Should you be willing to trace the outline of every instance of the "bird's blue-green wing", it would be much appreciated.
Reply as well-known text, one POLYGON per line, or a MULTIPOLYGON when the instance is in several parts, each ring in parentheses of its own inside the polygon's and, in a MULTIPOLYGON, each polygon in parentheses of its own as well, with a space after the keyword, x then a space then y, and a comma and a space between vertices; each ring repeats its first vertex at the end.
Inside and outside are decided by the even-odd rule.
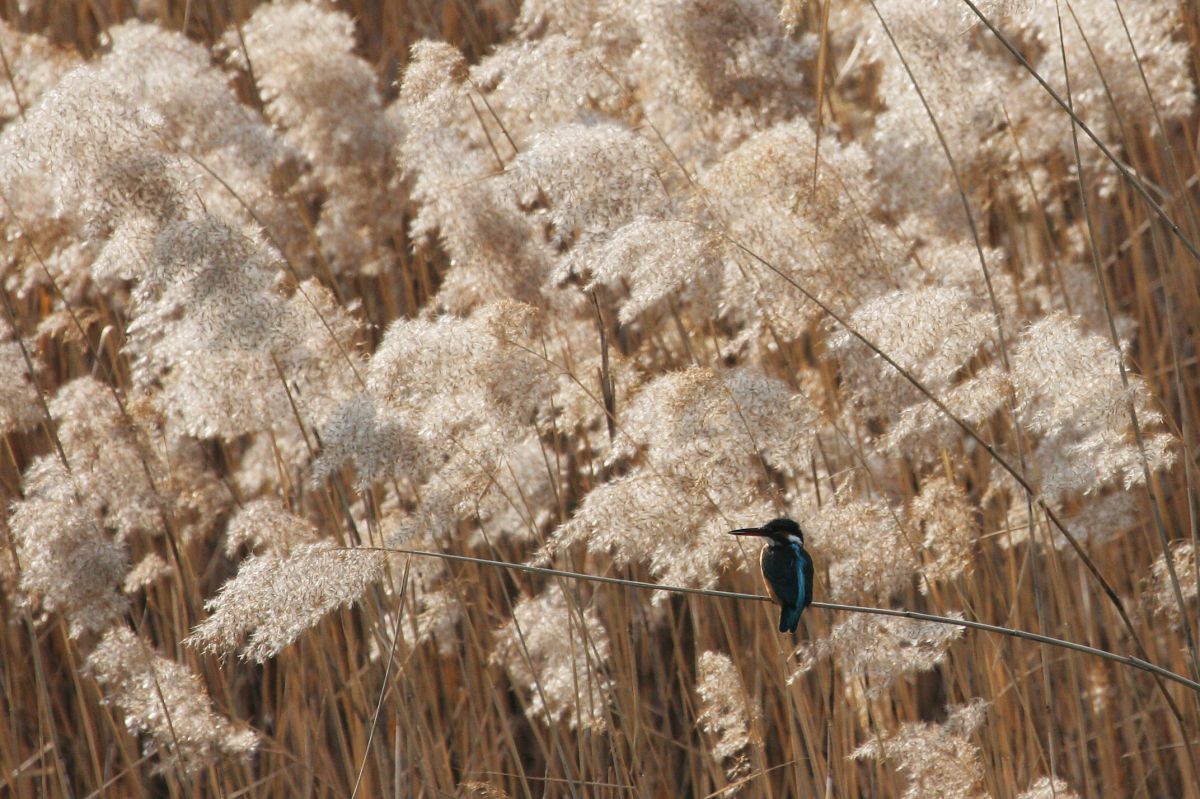
POLYGON ((797 606, 803 593, 801 571, 798 561, 798 553, 796 547, 768 546, 761 552, 760 563, 764 576, 772 592, 781 604, 787 606, 797 606))
POLYGON ((813 602, 814 568, 814 564, 810 555, 805 551, 801 550, 800 555, 800 567, 802 585, 800 590, 801 602, 802 607, 808 607, 813 602))

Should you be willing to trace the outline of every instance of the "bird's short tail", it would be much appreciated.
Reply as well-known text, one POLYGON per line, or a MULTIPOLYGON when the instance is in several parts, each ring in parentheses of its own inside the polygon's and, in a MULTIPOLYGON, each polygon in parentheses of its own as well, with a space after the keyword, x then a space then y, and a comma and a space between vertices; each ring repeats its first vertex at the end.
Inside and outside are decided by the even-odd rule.
POLYGON ((803 609, 800 604, 793 606, 782 605, 779 626, 779 632, 795 632, 803 609))

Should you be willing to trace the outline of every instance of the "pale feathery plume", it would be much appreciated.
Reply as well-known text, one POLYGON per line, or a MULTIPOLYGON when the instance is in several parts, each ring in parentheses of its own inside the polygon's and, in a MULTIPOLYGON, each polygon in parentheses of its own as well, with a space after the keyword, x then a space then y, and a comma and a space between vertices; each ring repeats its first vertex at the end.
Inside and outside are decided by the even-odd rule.
POLYGON ((478 781, 466 781, 458 784, 455 796, 459 799, 500 799, 511 799, 510 795, 501 788, 486 782, 478 781))
POLYGON ((366 369, 367 393, 351 399, 332 417, 337 424, 323 430, 325 449, 318 461, 318 478, 353 458, 360 482, 394 476, 402 493, 412 493, 409 518, 387 537, 399 544, 414 535, 444 542, 458 530, 458 519, 478 515, 485 519, 518 507, 526 522, 509 516, 502 531, 526 538, 532 531, 520 492, 526 488, 539 503, 548 503, 554 495, 544 468, 539 471, 530 433, 554 388, 544 360, 534 353, 539 316, 528 306, 504 300, 481 308, 469 318, 411 319, 392 324, 366 369), (521 470, 533 477, 527 486, 515 486, 506 472, 519 461, 529 464, 521 470))
POLYGON ((706 586, 715 583, 723 564, 739 551, 737 539, 724 535, 733 517, 769 518, 774 511, 760 492, 771 470, 791 475, 806 467, 816 415, 805 396, 792 393, 784 383, 746 368, 724 372, 696 368, 663 376, 643 387, 623 413, 621 433, 609 456, 609 466, 629 460, 636 464, 625 474, 601 484, 587 494, 571 519, 559 528, 537 559, 542 563, 572 544, 585 542, 590 550, 607 552, 619 563, 646 563, 653 575, 667 583, 706 586))
MULTIPOLYGON (((495 141, 503 158, 510 158, 526 148, 538 133, 573 123, 585 124, 603 119, 621 119, 632 111, 629 91, 613 67, 619 58, 606 43, 611 41, 613 32, 609 29, 580 37, 549 35, 534 39, 516 40, 498 47, 470 70, 471 87, 478 92, 483 120, 495 141), (508 142, 509 137, 515 144, 516 152, 508 142)), ((619 24, 612 16, 604 15, 607 21, 619 24)))
POLYGON ((1151 472, 1163 470, 1174 461, 1172 436, 1156 431, 1163 421, 1141 376, 1129 374, 1129 389, 1124 388, 1118 369, 1118 355, 1105 337, 1083 332, 1071 318, 1056 313, 1034 323, 1015 344, 1012 355, 1012 372, 1019 417, 1025 426, 1040 438, 1032 457, 1039 466, 1040 489, 1053 505, 1073 494, 1093 492, 1108 484, 1118 484, 1126 489, 1144 482, 1140 453, 1130 430, 1130 405, 1136 410, 1146 443, 1146 458, 1151 472))
MULTIPOLYGON (((830 26, 838 43, 860 46, 866 57, 882 66, 878 97, 885 107, 876 117, 868 144, 880 171, 883 210, 919 216, 921 225, 931 230, 965 235, 968 229, 947 157, 913 83, 914 77, 932 110, 968 192, 985 184, 992 197, 1010 195, 1025 209, 1041 208, 1055 214, 1063 212, 1053 177, 1074 163, 1070 121, 1065 114, 980 24, 974 14, 957 3, 935 2, 916 5, 900 0, 880 0, 876 5, 896 43, 887 37, 873 10, 859 5, 838 7, 830 26), (964 73, 979 77, 967 87, 960 79, 964 73), (895 50, 897 46, 914 75, 910 77, 895 50), (1028 85, 1029 91, 1011 92, 1012 85, 1028 85)), ((1124 10, 1125 26, 1111 1, 1087 0, 1061 12, 1074 110, 1105 143, 1119 139, 1121 118, 1147 120, 1152 130, 1157 127, 1141 76, 1143 70, 1165 121, 1187 115, 1194 102, 1185 41, 1177 35, 1178 0, 1153 0, 1124 10), (1127 24, 1138 59, 1125 36, 1127 24)), ((1044 3, 1001 2, 982 4, 981 11, 1031 56, 1033 67, 1063 98, 1067 97, 1056 5, 1044 3)), ((1101 153, 1080 135, 1082 161, 1106 193, 1115 187, 1117 174, 1101 153)))
POLYGON ((882 732, 856 749, 851 756, 858 759, 868 758, 891 761, 908 779, 908 784, 901 795, 903 799, 923 799, 934 795, 948 799, 975 799, 979 795, 984 772, 981 751, 969 738, 983 722, 989 705, 985 700, 975 699, 965 704, 949 707, 944 723, 908 722, 891 732, 882 732))
MULTIPOLYGON (((958 418, 978 428, 1006 407, 1011 389, 999 350, 1001 332, 1009 346, 1019 332, 1018 291, 999 250, 985 248, 983 265, 975 246, 966 240, 957 243, 938 238, 915 247, 913 262, 898 273, 907 287, 866 301, 849 315, 849 323, 926 387, 958 418)), ((848 370, 850 392, 863 411, 888 424, 878 443, 889 454, 925 463, 937 462, 943 450, 959 446, 963 433, 956 423, 895 370, 845 330, 837 329, 830 338, 830 349, 848 370)))
MULTIPOLYGON (((38 391, 34 375, 29 375, 28 366, 15 333, 5 321, 0 321, 0 435, 29 430, 43 418, 38 401, 38 391)), ((29 352, 35 370, 41 369, 41 363, 29 352)))
POLYGON ((912 528, 924 532, 920 549, 923 555, 921 591, 927 595, 930 591, 930 583, 956 579, 973 571, 972 551, 978 537, 978 523, 975 509, 960 486, 944 477, 933 477, 923 482, 920 492, 909 505, 908 518, 912 528))
MULTIPOLYGON (((689 493, 677 480, 659 476, 648 470, 639 469, 602 483, 586 494, 571 519, 559 527, 533 561, 539 564, 549 564, 560 553, 576 543, 586 543, 589 551, 607 553, 618 566, 645 562, 654 576, 666 585, 710 586, 716 582, 722 568, 738 551, 733 538, 722 534, 731 526, 711 517, 714 508, 702 496, 689 493)), ((768 507, 747 513, 747 517, 770 512, 768 507)), ((651 601, 661 602, 663 598, 656 596, 651 601)))
POLYGON ((292 464, 307 464, 311 454, 299 425, 312 430, 323 426, 344 400, 360 390, 365 359, 358 349, 365 330, 357 302, 340 303, 334 291, 315 279, 307 279, 286 297, 284 309, 288 327, 294 336, 284 347, 271 353, 279 365, 273 364, 271 388, 277 403, 280 399, 287 401, 286 412, 273 423, 274 446, 287 454, 292 464), (281 384, 280 371, 290 390, 285 392, 281 384))
POLYGON ((236 576, 225 582, 217 596, 204 604, 210 616, 194 628, 186 643, 204 651, 220 654, 238 653, 242 658, 260 663, 276 655, 335 609, 348 606, 357 601, 366 589, 378 580, 386 563, 386 555, 376 550, 341 549, 328 540, 294 545, 286 556, 271 554, 254 555, 242 561, 236 576))
POLYGON ((506 668, 512 680, 528 697, 526 715, 553 723, 565 720, 573 730, 603 731, 608 727, 606 708, 612 690, 606 671, 610 648, 608 634, 591 607, 575 608, 578 598, 568 598, 558 585, 552 585, 537 597, 524 599, 514 608, 513 618, 498 631, 492 660, 506 668))
POLYGON ((128 595, 132 595, 144 590, 155 583, 176 576, 175 568, 155 552, 150 552, 129 570, 122 583, 122 592, 128 595))
POLYGON ((62 385, 49 404, 59 440, 70 465, 72 476, 81 496, 100 518, 124 540, 138 534, 160 532, 164 513, 169 513, 171 504, 164 480, 157 486, 152 478, 162 478, 167 471, 166 463, 145 430, 139 429, 121 409, 110 390, 92 377, 82 377, 62 385))
POLYGON ((612 4, 613 16, 635 29, 639 39, 624 71, 636 82, 647 116, 685 163, 705 162, 727 142, 735 142, 782 119, 795 118, 810 110, 811 89, 806 86, 806 62, 816 56, 814 37, 787 38, 773 3, 760 0, 689 0, 680 3, 669 0, 621 0, 612 4))
MULTIPOLYGON (((935 239, 915 248, 913 261, 896 273, 909 288, 888 292, 866 301, 848 314, 849 325, 884 352, 964 421, 978 427, 1005 407, 1010 387, 1000 359, 1000 323, 1008 344, 1018 332, 1017 291, 998 250, 984 249, 984 266, 974 245, 935 239), (988 288, 984 271, 985 264, 992 284, 988 288)), ((961 440, 962 430, 905 378, 844 329, 837 328, 830 337, 829 350, 839 357, 851 395, 862 411, 888 426, 879 442, 884 452, 931 464, 940 458, 943 449, 955 447, 961 440)))
POLYGON ((286 214, 274 215, 271 188, 291 157, 272 132, 238 101, 202 47, 156 26, 130 22, 109 29, 113 47, 101 60, 74 68, 21 117, 0 132, 0 178, 14 207, 0 216, 19 248, 9 285, 24 291, 47 282, 43 262, 69 301, 78 302, 94 279, 110 304, 125 305, 123 281, 139 278, 160 227, 201 204, 215 214, 251 220, 241 203, 248 202, 283 239, 294 224, 286 214), (61 119, 82 120, 78 125, 62 127, 61 119), (206 169, 221 175, 224 185, 213 178, 206 169))
POLYGON ((812 433, 818 418, 807 397, 792 391, 785 383, 750 367, 727 370, 695 368, 669 373, 643 386, 630 402, 622 418, 623 435, 609 462, 634 456, 641 449, 654 465, 683 473, 690 479, 706 482, 711 490, 724 491, 720 484, 725 476, 709 478, 716 470, 738 475, 744 483, 765 466, 790 476, 807 469, 812 433))
POLYGON ((809 5, 808 0, 780 0, 779 5, 779 17, 780 23, 784 28, 788 35, 792 35, 796 30, 802 20, 804 11, 809 5))
MULTIPOLYGON (((846 673, 867 680, 867 698, 877 698, 884 695, 892 684, 908 674, 931 671, 946 658, 948 648, 962 636, 963 628, 954 625, 864 614, 855 614, 845 621, 835 624, 829 637, 805 642, 796 650, 797 668, 789 680, 794 682, 826 659, 836 658, 837 666, 846 673)), ((960 614, 950 613, 950 618, 961 618, 960 614)))
POLYGON ((552 280, 562 281, 573 275, 587 276, 586 291, 602 285, 617 299, 619 323, 629 325, 654 310, 661 316, 666 305, 691 307, 697 316, 707 319, 717 316, 721 306, 720 281, 728 248, 716 233, 688 220, 659 219, 648 216, 639 216, 591 245, 579 247, 555 270, 552 280))
POLYGON ((342 468, 347 461, 352 462, 356 472, 356 483, 361 486, 395 475, 410 481, 422 482, 436 467, 439 453, 432 451, 419 434, 417 425, 411 416, 384 406, 368 393, 359 393, 347 399, 332 412, 321 431, 322 450, 313 463, 313 483, 319 484, 342 468))
POLYGON ((728 655, 712 651, 705 651, 698 657, 696 691, 699 701, 700 712, 697 718, 698 726, 717 739, 708 752, 715 763, 723 767, 729 781, 735 782, 748 775, 752 767, 747 750, 762 743, 754 729, 761 713, 749 697, 739 673, 728 655))
POLYGON ((124 66, 119 56, 81 65, 67 74, 23 116, 3 129, 0 173, 9 181, 41 171, 40 189, 33 197, 46 193, 60 203, 59 218, 108 226, 105 217, 140 213, 159 220, 168 219, 177 210, 184 171, 179 160, 164 152, 156 139, 168 123, 157 110, 137 103, 136 85, 121 86, 124 66), (57 123, 66 114, 75 112, 85 124, 65 128, 57 123))
POLYGON ((533 348, 540 319, 535 308, 505 299, 481 308, 468 319, 446 316, 434 320, 397 320, 389 328, 366 370, 367 388, 378 408, 400 416, 429 444, 451 449, 450 442, 440 441, 447 435, 464 435, 485 425, 512 432, 514 437, 524 437, 544 398, 549 396, 551 385, 546 365, 533 348))
POLYGON ((1187 607, 1181 609, 1177 600, 1164 555, 1160 555, 1151 566, 1151 573, 1146 580, 1145 601, 1155 612, 1164 616, 1177 626, 1191 623, 1187 614, 1193 614, 1197 598, 1200 594, 1195 549, 1192 541, 1174 541, 1171 546, 1171 555, 1181 594, 1187 607))
POLYGON ((599 43, 612 58, 610 65, 618 68, 626 59, 639 40, 635 24, 622 11, 620 4, 607 1, 597 3, 593 0, 530 0, 522 3, 512 29, 523 39, 530 40, 548 39, 559 36, 590 44, 599 43))
POLYGON ((158 755, 157 770, 176 770, 192 775, 224 758, 250 758, 258 747, 258 736, 253 730, 236 725, 213 711, 208 694, 199 677, 185 666, 162 656, 125 625, 115 625, 109 628, 87 659, 85 667, 100 685, 106 701, 121 710, 131 736, 149 735, 143 739, 146 753, 158 755))
MULTIPOLYGON (((132 358, 132 376, 142 395, 163 415, 163 427, 172 435, 231 439, 249 434, 269 435, 271 449, 297 470, 307 462, 310 445, 299 425, 312 428, 323 424, 342 400, 357 391, 355 372, 361 361, 354 348, 361 329, 350 308, 339 304, 331 291, 310 279, 285 295, 277 255, 264 243, 211 216, 173 222, 158 235, 147 277, 137 288, 137 312, 128 330, 126 350, 132 358)), ((273 462, 269 474, 253 457, 236 474, 245 491, 256 492, 276 478, 273 462)))
MULTIPOLYGON (((510 430, 484 423, 474 430, 454 433, 452 441, 426 447, 426 457, 440 462, 425 475, 405 475, 400 484, 401 493, 410 500, 405 517, 399 518, 385 538, 389 545, 408 546, 417 541, 435 542, 438 549, 464 534, 463 522, 473 522, 472 532, 466 533, 462 543, 469 545, 485 543, 485 524, 489 535, 525 540, 538 534, 520 514, 527 512, 522 494, 526 487, 516 485, 503 474, 509 467, 509 457, 519 455, 514 449, 521 446, 521 439, 514 439, 510 430), (504 523, 506 519, 516 522, 511 526, 504 523)), ((553 495, 546 475, 527 488, 544 499, 553 495)))
MULTIPOLYGON (((752 136, 698 176, 704 200, 702 219, 831 307, 842 312, 865 300, 895 287, 895 275, 909 256, 893 234, 869 216, 871 198, 879 191, 869 174, 872 166, 858 145, 841 146, 828 136, 822 137, 817 161, 817 137, 807 122, 799 119, 781 123, 752 136), (814 163, 821 178, 814 181, 814 163)), ((737 256, 726 261, 721 288, 721 316, 747 324, 747 335, 770 332, 788 342, 802 336, 821 316, 821 311, 797 289, 751 256, 730 247, 737 256)))
MULTIPOLYGON (((240 102, 225 73, 213 66, 212 53, 179 33, 155 25, 132 21, 108 28, 112 48, 102 61, 107 79, 128 95, 128 100, 153 111, 156 124, 145 144, 149 150, 161 149, 178 157, 180 168, 187 172, 186 193, 196 194, 205 212, 248 226, 264 223, 278 242, 307 239, 306 232, 292 210, 278 200, 279 192, 296 180, 298 155, 260 116, 240 102)), ((138 268, 117 258, 112 266, 117 272, 138 268)), ((101 272, 99 264, 92 271, 101 272)))
POLYGON ((462 53, 446 42, 419 41, 414 44, 401 82, 397 106, 406 127, 398 162, 411 183, 411 196, 416 209, 409 233, 415 247, 422 251, 440 243, 455 266, 472 265, 475 239, 484 247, 487 223, 517 226, 519 220, 488 220, 489 215, 509 217, 513 210, 498 211, 494 181, 488 179, 499 166, 493 158, 489 163, 487 140, 468 124, 471 105, 468 68, 462 53))
MULTIPOLYGON (((163 326, 176 319, 186 327, 186 336, 214 349, 283 349, 294 336, 283 309, 283 298, 275 289, 282 262, 270 246, 219 217, 207 215, 182 217, 168 222, 159 229, 135 295, 142 328, 151 320, 163 326)), ((142 332, 135 324, 133 332, 142 332)))
POLYGON ((310 521, 287 510, 277 497, 265 496, 250 501, 236 511, 230 519, 227 527, 224 549, 227 556, 232 557, 244 546, 255 552, 284 558, 297 546, 315 543, 320 537, 319 531, 310 521))
MULTIPOLYGON (((1061 519, 1077 538, 1085 538, 1093 544, 1100 545, 1113 540, 1147 521, 1143 501, 1133 493, 1122 489, 1113 489, 1098 495, 1087 495, 1073 499, 1066 506, 1071 512, 1061 519)), ((1004 474, 990 484, 983 498, 983 506, 1001 498, 1008 503, 998 540, 1002 547, 1010 547, 1033 540, 1043 545, 1047 543, 1060 550, 1069 549, 1070 543, 1056 528, 1050 527, 1037 505, 1033 505, 1034 521, 1031 526, 1025 492, 1004 474)))
MULTIPOLYGON (((900 285, 950 288, 965 293, 973 302, 972 310, 982 309, 991 316, 991 336, 998 340, 1000 331, 1009 340, 1017 336, 1022 328, 1022 321, 1028 314, 1026 291, 1028 287, 1027 270, 1032 271, 1025 260, 1002 248, 977 245, 970 237, 955 239, 925 236, 919 228, 911 229, 905 220, 897 233, 912 238, 912 257, 897 274, 900 285)), ((1080 259, 1085 261, 1084 252, 1079 252, 1080 259)))
POLYGON ((354 22, 347 14, 312 3, 298 2, 260 5, 236 34, 228 33, 223 42, 234 65, 251 69, 265 104, 265 113, 283 132, 284 139, 305 157, 324 195, 315 228, 325 258, 336 273, 381 275, 398 256, 393 243, 403 236, 406 199, 394 158, 402 132, 385 112, 374 70, 355 54, 354 22))
MULTIPOLYGON (((1038 0, 980 0, 974 4, 987 19, 995 21, 995 18, 1005 18, 1028 11, 1038 0)), ((967 8, 962 8, 963 18, 972 26, 980 24, 978 18, 967 8)))
POLYGON ((922 541, 920 535, 905 526, 899 512, 892 510, 881 500, 835 498, 835 502, 828 502, 817 512, 806 515, 802 522, 809 543, 820 556, 820 562, 828 571, 828 581, 822 592, 833 601, 851 601, 865 597, 883 601, 910 584, 920 570, 919 552, 922 541))
MULTIPOLYGON (((848 315, 849 326, 875 345, 938 398, 953 385, 955 376, 977 355, 989 348, 995 321, 983 298, 973 297, 962 289, 947 287, 921 287, 884 293, 859 305, 848 315)), ((829 350, 839 358, 847 387, 866 415, 888 419, 911 405, 925 401, 923 395, 904 377, 845 329, 839 329, 830 337, 829 350)))
MULTIPOLYGON (((962 429, 933 403, 928 401, 919 401, 905 407, 891 417, 892 423, 879 441, 881 448, 892 455, 912 456, 914 460, 930 463, 940 458, 942 450, 952 450, 963 442, 962 429)), ((977 429, 1005 407, 1011 395, 1011 381, 999 362, 994 362, 972 375, 964 373, 949 387, 935 395, 954 416, 977 429)))
POLYGON ((57 460, 43 456, 34 460, 24 473, 24 497, 13 505, 8 521, 15 540, 17 556, 21 565, 20 588, 26 599, 39 603, 43 611, 62 614, 67 620, 71 637, 78 638, 85 633, 102 630, 127 611, 129 603, 120 590, 128 568, 127 553, 121 541, 104 530, 92 509, 79 503, 72 479, 57 460))
POLYGON ((1151 407, 1149 392, 1139 376, 1131 374, 1129 394, 1121 384, 1117 360, 1125 356, 1114 351, 1112 343, 1103 336, 1083 330, 1076 320, 1064 314, 1052 314, 1030 325, 1014 346, 1013 359, 1014 384, 1018 393, 1018 409, 1026 425, 1037 434, 1054 433, 1063 423, 1072 422, 1073 432, 1100 427, 1123 429, 1128 420, 1128 408, 1131 400, 1146 424, 1160 422, 1162 416, 1151 407))
POLYGON ((19 116, 23 107, 27 109, 35 104, 40 95, 55 85, 67 72, 79 63, 78 55, 68 50, 54 46, 44 35, 17 30, 6 20, 0 20, 0 51, 4 52, 7 64, 6 75, 9 79, 0 83, 0 127, 19 116))
POLYGON ((412 45, 409 62, 400 85, 399 102, 418 117, 417 122, 422 127, 428 126, 434 120, 423 118, 421 106, 428 104, 424 111, 430 114, 447 113, 446 105, 452 105, 454 101, 466 96, 459 93, 464 89, 461 85, 468 75, 468 68, 463 54, 450 43, 431 40, 420 40, 412 45))
MULTIPOLYGON (((1074 111, 1106 144, 1126 137, 1123 128, 1136 119, 1160 135, 1155 110, 1166 124, 1190 114, 1195 106, 1195 85, 1187 66, 1191 59, 1187 40, 1178 24, 1185 5, 1178 0, 1154 0, 1120 5, 1120 17, 1116 5, 1108 0, 1080 0, 1061 10, 1061 35, 1063 42, 1060 46, 1059 10, 1051 3, 1032 3, 1015 19, 1021 29, 1016 38, 1038 56, 1031 61, 1034 69, 1063 99, 1067 99, 1067 75, 1070 81, 1070 98, 1074 111)), ((1073 160, 1070 121, 1041 89, 1028 93, 1027 142, 1035 143, 1040 136, 1047 139, 1073 160)), ((1120 180, 1114 166, 1081 134, 1080 147, 1084 167, 1099 166, 1101 179, 1096 185, 1104 196, 1110 195, 1120 180)), ((1036 151, 1025 154, 1037 158, 1036 151)))
MULTIPOLYGON (((11 261, 5 264, 6 285, 20 295, 48 282, 43 264, 68 300, 76 303, 84 297, 108 232, 134 225, 139 235, 119 237, 120 247, 131 256, 145 251, 147 239, 158 224, 178 213, 186 173, 180 161, 156 147, 155 132, 164 124, 153 111, 134 102, 105 69, 111 62, 86 64, 71 71, 20 118, 0 129, 0 180, 9 203, 1 217, 6 239, 14 242, 11 261), (85 120, 78 126, 62 126, 62 119, 85 120)), ((136 257, 126 257, 123 269, 102 268, 101 288, 108 288, 107 276, 131 277, 140 265, 136 257)), ((121 303, 120 292, 106 292, 112 302, 121 303)))
POLYGON ((527 208, 543 203, 544 209, 534 213, 543 216, 549 229, 552 247, 565 249, 611 233, 640 216, 660 216, 668 207, 669 199, 659 175, 659 157, 649 141, 622 125, 606 121, 589 124, 567 124, 543 132, 534 137, 528 148, 516 158, 511 175, 511 185, 517 201, 527 208))
MULTIPOLYGON (((402 492, 417 489, 406 530, 420 530, 420 536, 441 540, 455 532, 460 518, 482 513, 486 516, 518 497, 503 491, 505 460, 530 435, 531 425, 552 395, 554 383, 535 347, 540 315, 530 306, 503 300, 478 309, 469 319, 447 316, 433 320, 398 320, 392 324, 364 371, 367 392, 352 397, 331 413, 321 436, 326 447, 315 465, 314 479, 323 479, 351 459, 358 470, 358 483, 395 477, 402 492)), ((529 487, 544 498, 552 494, 535 487, 546 482, 541 477, 529 487)), ((393 533, 392 540, 402 543, 410 533, 393 533)))
POLYGON ((281 388, 271 388, 280 381, 271 359, 291 347, 297 333, 282 296, 275 290, 276 271, 268 249, 216 217, 180 220, 166 226, 157 237, 147 279, 138 286, 138 312, 129 326, 126 349, 132 358, 132 376, 163 413, 170 428, 200 438, 221 436, 230 438, 267 427, 275 419, 286 419, 291 411, 281 388))
MULTIPOLYGON (((196 194, 203 169, 175 151, 179 146, 204 157, 232 159, 245 167, 246 179, 262 188, 269 180, 276 149, 270 134, 241 106, 210 66, 208 53, 184 38, 132 22, 113 32, 113 51, 97 64, 83 66, 68 75, 23 119, 0 134, 0 171, 16 173, 42 165, 49 179, 41 191, 62 204, 58 218, 71 219, 102 249, 86 265, 102 288, 112 281, 134 280, 137 302, 127 344, 136 382, 165 414, 169 432, 235 436, 261 429, 263 419, 286 420, 291 413, 275 369, 261 356, 255 363, 246 351, 269 339, 279 346, 309 334, 303 328, 283 330, 288 317, 283 297, 272 294, 278 267, 238 226, 197 210, 196 194), (67 132, 57 123, 65 117, 90 121, 67 132), (164 75, 193 79, 187 94, 164 75), (16 170, 8 151, 14 147, 23 155, 16 170), (231 373, 250 378, 232 389, 231 373), (205 346, 225 349, 205 358, 205 346), (255 375, 263 385, 259 391, 249 389, 255 375), (275 397, 274 407, 264 408, 263 397, 275 397), (138 73, 139 81, 128 80, 130 69, 138 73)), ((285 373, 303 389, 309 388, 296 372, 311 372, 311 358, 290 347, 280 354, 285 373)), ((304 398, 337 395, 326 385, 320 390, 296 392, 304 398)), ((86 273, 62 281, 68 299, 73 299, 72 280, 86 281, 86 273)), ((126 304, 123 288, 106 299, 118 309, 126 304)))
POLYGON ((1054 777, 1041 777, 1020 794, 1016 799, 1079 799, 1079 795, 1075 791, 1071 790, 1069 786, 1064 780, 1054 777))
MULTIPOLYGON (((915 4, 901 0, 879 0, 874 6, 843 8, 834 30, 852 31, 866 58, 881 65, 878 95, 884 107, 875 117, 873 133, 864 140, 872 155, 879 184, 877 206, 887 214, 917 216, 922 226, 944 235, 964 237, 970 234, 950 164, 908 69, 912 74, 933 112, 959 174, 969 190, 986 182, 973 177, 1013 171, 1023 182, 1004 112, 1022 121, 1031 105, 1026 93, 1015 94, 1008 89, 1025 78, 1014 61, 983 46, 984 38, 970 36, 958 4, 939 2, 915 4), (877 8, 896 43, 889 39, 875 14, 877 8), (969 86, 960 79, 964 73, 976 76, 969 86)), ((1041 141, 1028 144, 1030 148, 1041 146, 1041 141)), ((1069 137, 1069 127, 1061 132, 1069 137)))
MULTIPOLYGON (((1175 438, 1161 429, 1163 419, 1143 378, 1130 372, 1128 391, 1122 384, 1115 352, 1106 337, 1082 331, 1072 317, 1054 313, 1034 323, 1014 342, 1011 354, 1011 376, 1018 418, 1035 440, 1027 455, 1031 482, 1052 508, 1072 508, 1071 529, 1098 544, 1129 529, 1136 522, 1137 498, 1128 490, 1144 483, 1142 456, 1130 426, 1130 403, 1136 409, 1145 445, 1146 464, 1151 473, 1168 469, 1174 461, 1175 438)), ((1007 527, 1015 531, 1029 527, 1024 491, 1007 475, 995 469, 984 501, 1006 494, 1009 498, 1007 527)), ((1054 546, 1067 546, 1064 537, 1055 533, 1054 546)))
POLYGON ((406 129, 400 152, 400 164, 411 184, 411 197, 416 207, 409 233, 418 252, 440 245, 452 264, 439 290, 436 305, 464 315, 473 308, 502 296, 525 302, 541 303, 541 287, 551 268, 553 253, 534 223, 520 207, 474 116, 467 67, 461 54, 448 44, 423 41, 415 44, 400 89, 398 109, 406 129))
POLYGON ((434 450, 434 454, 443 458, 443 463, 426 477, 423 483, 411 479, 405 482, 418 486, 419 499, 407 515, 386 538, 389 545, 405 546, 417 541, 433 541, 439 549, 445 546, 459 535, 464 521, 473 520, 480 510, 479 503, 484 494, 494 489, 494 477, 501 467, 501 460, 509 439, 488 425, 456 437, 445 446, 434 450))
POLYGON ((168 431, 202 438, 238 436, 272 429, 293 461, 303 463, 308 454, 295 419, 294 405, 304 425, 319 425, 356 386, 354 345, 360 324, 329 290, 310 279, 286 295, 279 284, 282 277, 277 254, 264 243, 214 217, 179 219, 165 227, 157 236, 146 278, 137 288, 137 313, 130 326, 126 348, 133 359, 133 379, 163 414, 168 431))
MULTIPOLYGON (((486 524, 489 533, 515 541, 538 540, 557 513, 560 492, 566 488, 559 485, 566 476, 556 474, 556 453, 534 433, 504 447, 497 469, 479 499, 478 513, 481 523, 486 524)), ((480 536, 472 536, 471 544, 483 543, 480 536)))

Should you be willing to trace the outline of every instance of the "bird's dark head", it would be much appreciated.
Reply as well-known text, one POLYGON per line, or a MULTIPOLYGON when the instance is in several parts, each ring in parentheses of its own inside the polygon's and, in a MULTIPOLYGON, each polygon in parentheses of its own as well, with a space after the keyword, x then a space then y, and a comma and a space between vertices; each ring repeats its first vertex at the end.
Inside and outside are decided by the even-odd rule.
POLYGON ((795 521, 789 518, 784 517, 771 520, 760 528, 743 528, 731 531, 730 534, 742 536, 757 536, 771 539, 773 543, 786 544, 795 543, 804 546, 804 537, 801 528, 795 521))

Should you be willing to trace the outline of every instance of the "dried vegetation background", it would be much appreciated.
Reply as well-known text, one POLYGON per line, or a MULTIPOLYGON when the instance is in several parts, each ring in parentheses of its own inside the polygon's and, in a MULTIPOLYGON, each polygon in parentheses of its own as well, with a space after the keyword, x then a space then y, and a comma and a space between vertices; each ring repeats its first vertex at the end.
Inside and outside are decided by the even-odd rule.
POLYGON ((1200 400, 1195 5, 1181 0, 990 0, 977 8, 1088 128, 1082 129, 963 1, 563 0, 377 3, 7 2, 0 6, 0 434, 0 602, 0 782, 7 796, 447 796, 1200 797, 1200 695, 1183 685, 1085 654, 947 625, 811 609, 796 639, 778 635, 766 604, 641 590, 384 550, 440 552, 689 587, 757 591, 756 552, 723 532, 788 513, 802 522, 818 566, 817 599, 962 616, 1139 657, 1197 679, 1196 426, 1200 400))

